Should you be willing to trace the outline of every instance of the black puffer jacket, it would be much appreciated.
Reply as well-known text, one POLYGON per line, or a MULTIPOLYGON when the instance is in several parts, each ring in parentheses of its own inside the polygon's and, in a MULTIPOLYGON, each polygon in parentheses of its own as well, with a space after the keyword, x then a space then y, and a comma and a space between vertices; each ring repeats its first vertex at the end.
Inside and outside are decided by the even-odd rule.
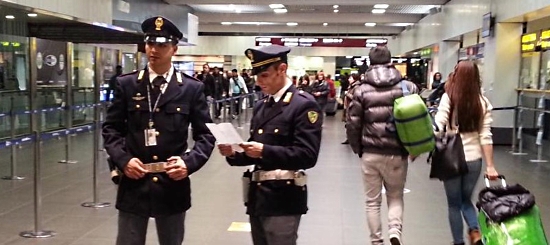
MULTIPOLYGON (((351 146, 354 153, 361 155, 363 152, 386 155, 403 156, 408 154, 406 150, 401 145, 396 134, 386 130, 392 127, 393 104, 395 99, 403 96, 401 85, 402 77, 398 70, 391 64, 385 65, 373 65, 367 70, 365 78, 361 85, 354 90, 352 98, 348 108, 347 115, 346 133, 351 146)), ((418 93, 417 87, 411 82, 403 80, 411 93, 418 93)))
POLYGON ((481 208, 487 215, 490 220, 496 222, 502 222, 509 218, 514 217, 531 208, 535 205, 535 198, 530 192, 517 183, 516 185, 505 187, 492 187, 483 189, 480 193, 479 196, 478 208, 481 208))

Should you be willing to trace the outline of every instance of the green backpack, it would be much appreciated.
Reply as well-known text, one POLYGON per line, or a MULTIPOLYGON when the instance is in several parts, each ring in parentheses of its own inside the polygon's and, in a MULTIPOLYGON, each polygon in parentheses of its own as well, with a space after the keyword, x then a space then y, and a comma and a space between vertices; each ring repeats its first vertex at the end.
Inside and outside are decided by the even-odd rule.
POLYGON ((432 124, 432 120, 426 105, 421 97, 417 94, 411 94, 404 81, 400 82, 403 93, 403 96, 394 100, 393 113, 393 118, 398 136, 402 144, 410 155, 417 156, 423 153, 429 152, 433 150, 435 146, 435 138, 432 124))

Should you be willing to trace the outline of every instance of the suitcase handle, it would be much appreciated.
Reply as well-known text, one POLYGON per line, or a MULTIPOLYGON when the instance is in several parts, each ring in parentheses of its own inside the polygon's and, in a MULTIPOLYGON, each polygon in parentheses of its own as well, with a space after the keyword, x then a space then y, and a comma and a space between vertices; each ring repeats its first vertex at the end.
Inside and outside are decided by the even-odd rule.
MULTIPOLYGON (((505 177, 504 175, 500 175, 496 177, 501 180, 501 184, 503 187, 507 187, 507 183, 506 182, 505 177)), ((485 174, 484 177, 484 179, 486 187, 490 187, 490 183, 489 176, 485 174)))

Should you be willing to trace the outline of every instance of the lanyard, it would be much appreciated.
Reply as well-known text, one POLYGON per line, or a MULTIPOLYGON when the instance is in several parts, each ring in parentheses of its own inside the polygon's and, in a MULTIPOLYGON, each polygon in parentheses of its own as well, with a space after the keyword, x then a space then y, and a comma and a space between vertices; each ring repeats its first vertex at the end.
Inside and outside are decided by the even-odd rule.
POLYGON ((152 84, 147 85, 148 104, 150 117, 149 120, 149 128, 153 128, 154 124, 153 119, 153 114, 156 109, 157 109, 159 101, 164 91, 163 86, 167 86, 167 83, 163 84, 162 83, 160 90, 161 88, 161 93, 159 94, 153 107, 152 108, 151 100, 150 85, 152 84))

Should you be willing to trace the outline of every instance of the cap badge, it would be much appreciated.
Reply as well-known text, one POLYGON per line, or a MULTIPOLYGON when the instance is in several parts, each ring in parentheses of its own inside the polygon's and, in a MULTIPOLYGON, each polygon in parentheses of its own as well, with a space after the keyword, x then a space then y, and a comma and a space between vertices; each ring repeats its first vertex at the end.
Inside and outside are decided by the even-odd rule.
POLYGON ((246 56, 252 61, 250 62, 254 62, 254 58, 252 50, 248 50, 246 52, 246 56))
POLYGON ((162 18, 160 17, 158 17, 155 21, 155 26, 156 26, 155 30, 160 31, 162 26, 163 26, 164 22, 162 18))

